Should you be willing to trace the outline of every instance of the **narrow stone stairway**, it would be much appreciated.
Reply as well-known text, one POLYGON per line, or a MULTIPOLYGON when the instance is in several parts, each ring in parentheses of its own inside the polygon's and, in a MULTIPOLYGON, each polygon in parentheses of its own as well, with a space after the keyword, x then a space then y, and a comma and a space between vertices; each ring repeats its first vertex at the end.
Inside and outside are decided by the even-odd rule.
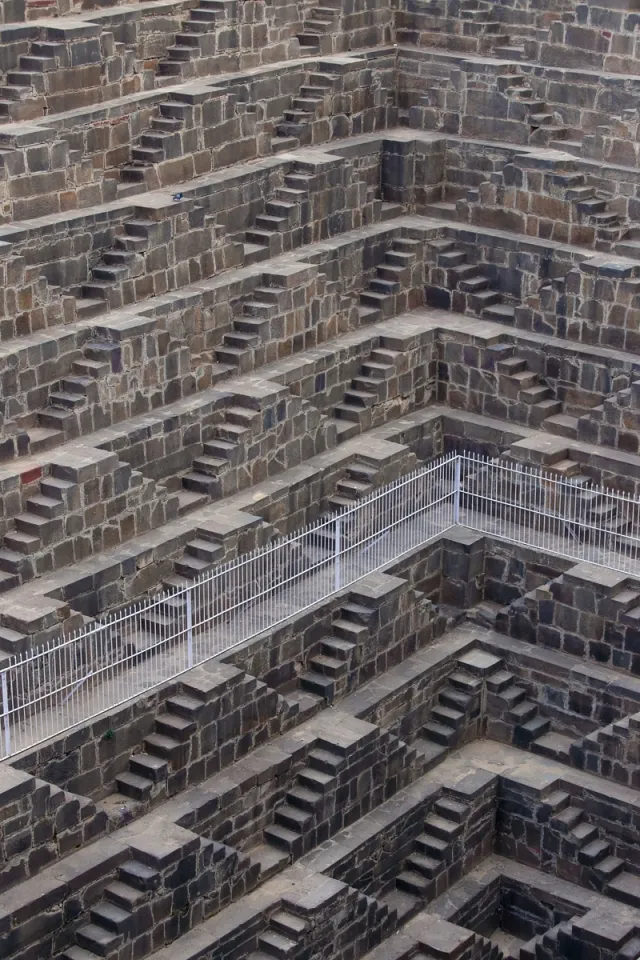
MULTIPOLYGON (((241 463, 244 458, 245 447, 263 428, 261 411, 237 405, 224 408, 223 419, 212 427, 213 436, 203 444, 203 453, 194 459, 190 470, 179 476, 179 511, 181 515, 202 505, 213 499, 219 499, 229 492, 224 488, 224 476, 241 463)), ((203 557, 200 573, 210 568, 210 563, 203 557)), ((168 483, 167 488, 172 489, 174 484, 168 483)))
POLYGON ((181 32, 176 34, 175 43, 167 48, 165 57, 158 62, 157 77, 186 80, 198 76, 198 69, 194 61, 214 56, 217 51, 216 24, 227 19, 227 6, 223 0, 200 0, 198 6, 189 11, 189 17, 181 23, 181 32))
POLYGON ((65 53, 65 44, 45 41, 30 41, 28 53, 19 55, 17 69, 6 72, 6 82, 0 86, 0 123, 29 121, 42 117, 46 114, 45 73, 58 70, 57 56, 65 53))
POLYGON ((464 732, 472 718, 479 715, 482 689, 481 679, 469 673, 459 664, 457 669, 448 679, 445 685, 438 695, 437 704, 433 707, 428 722, 422 726, 417 743, 418 748, 427 760, 427 770, 444 758, 448 751, 458 745, 464 732))
POLYGON ((51 388, 47 406, 37 413, 36 421, 38 427, 54 431, 59 434, 60 439, 70 439, 80 434, 78 418, 85 407, 99 401, 99 381, 111 373, 121 373, 121 350, 119 345, 105 341, 91 340, 83 346, 83 358, 73 362, 71 374, 60 381, 51 388))
POLYGON ((256 356, 256 351, 271 338, 270 321, 285 309, 284 298, 287 292, 285 288, 274 285, 256 287, 249 298, 243 300, 240 315, 233 318, 232 324, 233 330, 223 335, 221 347, 215 349, 215 355, 218 363, 240 374, 247 373, 269 361, 266 356, 256 356))
POLYGON ((132 933, 135 912, 154 899, 154 893, 161 884, 161 875, 157 869, 132 859, 119 867, 117 879, 104 887, 103 898, 90 908, 90 922, 76 931, 76 945, 67 948, 62 954, 62 960, 89 960, 90 956, 103 957, 111 956, 122 944, 125 936, 132 933))
POLYGON ((571 922, 561 922, 541 934, 536 935, 528 941, 519 949, 518 960, 540 960, 540 957, 548 957, 546 956, 558 957, 561 955, 558 947, 558 937, 561 932, 571 933, 571 922))
POLYGON ((306 146, 312 144, 313 130, 313 121, 329 115, 332 94, 340 82, 340 75, 328 73, 328 65, 323 72, 310 73, 309 83, 302 85, 298 96, 293 98, 290 108, 284 111, 282 120, 276 125, 275 134, 271 141, 271 146, 274 153, 295 149, 301 145, 306 146))
MULTIPOLYGON (((360 305, 358 310, 360 324, 376 322, 392 316, 396 313, 395 296, 401 289, 413 286, 412 270, 421 252, 422 245, 420 241, 407 238, 398 238, 392 241, 391 249, 385 253, 384 260, 376 269, 376 277, 360 295, 360 305)), ((419 283, 418 277, 415 286, 419 283)))
POLYGON ((442 238, 428 242, 430 249, 434 252, 436 260, 436 268, 431 270, 431 276, 425 292, 427 304, 434 307, 479 316, 484 319, 503 324, 513 326, 515 322, 515 309, 517 304, 507 301, 506 297, 496 288, 488 270, 481 265, 468 263, 468 253, 456 246, 456 241, 442 238))
POLYGON ((578 862, 589 869, 591 883, 598 890, 612 898, 635 907, 640 907, 640 876, 630 870, 626 862, 613 854, 611 843, 600 838, 598 827, 588 822, 584 809, 574 803, 570 795, 563 791, 555 791, 547 800, 551 808, 550 826, 564 836, 568 842, 574 846, 578 862))
POLYGON ((396 888, 422 900, 431 900, 436 894, 436 878, 445 871, 454 858, 454 843, 464 832, 464 824, 471 812, 469 806, 444 795, 435 802, 433 812, 428 815, 424 822, 423 831, 416 839, 413 853, 404 861, 403 870, 396 876, 396 888))
POLYGON ((553 141, 562 141, 569 140, 571 136, 569 129, 565 126, 560 115, 549 107, 546 102, 535 97, 528 77, 519 73, 511 73, 498 76, 498 89, 506 95, 511 102, 509 108, 509 117, 516 121, 527 122, 529 126, 529 143, 533 145, 540 145, 547 146, 553 141))
POLYGON ((258 950, 247 954, 247 960, 267 960, 267 958, 286 958, 298 954, 302 946, 301 942, 309 926, 308 922, 292 913, 289 909, 279 909, 270 916, 267 928, 264 932, 257 934, 258 950))
POLYGON ((398 363, 401 355, 399 351, 384 347, 384 336, 380 346, 375 348, 361 367, 359 375, 352 380, 350 388, 345 392, 343 400, 333 408, 333 418, 336 428, 338 444, 369 429, 374 425, 372 419, 372 407, 388 399, 390 381, 396 376, 398 363))
POLYGON ((338 785, 338 775, 346 766, 346 759, 326 742, 323 747, 317 747, 309 752, 306 766, 297 774, 296 784, 286 792, 284 801, 275 808, 273 824, 264 830, 264 839, 266 843, 278 848, 286 854, 289 859, 297 858, 309 847, 315 822, 325 811, 327 794, 334 794, 338 785))
MULTIPOLYGON (((185 784, 178 785, 179 778, 175 776, 175 788, 172 782, 172 775, 177 774, 187 761, 189 753, 189 739, 196 730, 199 716, 205 708, 205 701, 188 694, 176 694, 165 701, 165 711, 156 718, 154 731, 143 739, 141 751, 133 754, 129 761, 129 769, 115 777, 118 792, 124 796, 140 802, 148 802, 166 786, 166 796, 176 792, 185 784)), ((146 629, 153 629, 162 615, 162 611, 150 612, 144 623, 146 629)))
POLYGON ((284 180, 285 186, 277 188, 274 200, 267 201, 264 214, 257 216, 254 227, 247 230, 244 236, 244 264, 249 265, 278 255, 292 247, 291 232, 295 229, 300 229, 306 221, 310 184, 313 175, 294 168, 292 172, 285 175, 284 180))
POLYGON ((332 623, 330 634, 322 638, 319 651, 308 660, 308 670, 300 676, 300 685, 302 690, 319 696, 329 702, 349 691, 349 672, 354 665, 358 650, 370 634, 373 611, 363 605, 350 601, 340 607, 337 617, 332 623))
MULTIPOLYGON (((488 705, 490 709, 495 706, 498 722, 502 724, 507 736, 515 745, 524 749, 530 749, 534 752, 544 753, 543 749, 535 750, 533 744, 548 734, 551 726, 550 720, 540 715, 537 703, 529 698, 526 689, 512 673, 504 668, 487 679, 487 690, 489 694, 488 705)), ((489 723, 494 734, 500 732, 490 719, 489 723)), ((503 735, 496 739, 506 739, 503 735)))
MULTIPOLYGON (((193 110, 188 100, 182 103, 180 91, 176 91, 167 101, 159 104, 155 115, 150 119, 149 128, 132 142, 131 161, 119 168, 120 182, 118 186, 118 196, 123 197, 137 190, 143 182, 150 190, 159 185, 153 177, 153 168, 155 164, 179 158, 186 152, 182 134, 185 129, 192 126, 193 110)), ((195 151, 197 133, 194 129, 193 134, 193 148, 195 151)))
POLYGON ((332 53, 330 34, 338 29, 341 6, 340 0, 323 0, 323 6, 312 7, 303 20, 302 30, 297 37, 303 52, 310 55, 325 54, 332 53))
MULTIPOLYGON (((516 356, 514 347, 508 346, 500 352, 501 359, 496 361, 500 395, 516 401, 520 405, 524 405, 524 418, 529 426, 539 427, 548 417, 561 413, 563 406, 561 402, 554 399, 551 389, 541 381, 540 377, 536 372, 529 370, 527 361, 516 356)), ((510 417, 519 421, 519 408, 509 409, 510 417)))

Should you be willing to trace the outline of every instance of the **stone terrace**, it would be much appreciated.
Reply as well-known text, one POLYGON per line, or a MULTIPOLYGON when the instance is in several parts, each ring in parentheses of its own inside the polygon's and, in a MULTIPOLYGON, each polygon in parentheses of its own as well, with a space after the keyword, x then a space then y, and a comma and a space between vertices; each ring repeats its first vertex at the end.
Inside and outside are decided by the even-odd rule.
MULTIPOLYGON (((640 10, 634 0, 340 0, 264 3, 260 0, 0 0, 0 678, 15 677, 0 696, 0 765, 0 955, 7 960, 307 960, 635 960, 640 954, 640 575, 617 573, 606 560, 639 531, 592 483, 640 498, 640 10), (518 545, 456 525, 329 597, 307 584, 308 606, 300 615, 282 602, 280 623, 182 673, 176 647, 152 657, 144 647, 171 635, 186 616, 182 591, 228 562, 354 504, 447 452, 472 451, 514 467, 540 466, 568 483, 586 525, 602 530, 600 565, 538 550, 529 534, 518 545), (13 662, 77 632, 103 628, 106 618, 163 593, 136 637, 114 628, 102 656, 126 662, 107 686, 90 675, 102 666, 90 641, 68 644, 59 659, 13 662), (28 701, 33 694, 45 705, 63 733, 46 740, 28 701), (69 681, 62 697, 52 694, 49 663, 69 681), (22 707, 24 722, 9 729, 3 711, 22 707), (76 724, 80 701, 95 706, 92 720, 76 724), (127 700, 131 677, 145 695, 127 700)), ((293 548, 256 586, 270 597, 301 557, 293 548)), ((461 520, 469 522, 486 473, 464 478, 461 520)), ((531 488, 517 480, 511 493, 525 503, 531 488)), ((329 534, 314 549, 335 548, 329 534)))

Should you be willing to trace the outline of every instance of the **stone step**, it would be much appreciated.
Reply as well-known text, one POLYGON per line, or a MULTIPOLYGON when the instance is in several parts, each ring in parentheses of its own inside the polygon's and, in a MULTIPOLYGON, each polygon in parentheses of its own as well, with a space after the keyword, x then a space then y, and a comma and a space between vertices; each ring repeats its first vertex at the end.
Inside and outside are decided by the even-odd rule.
POLYGON ((430 880, 422 874, 416 871, 410 870, 404 870, 396 876, 396 885, 399 890, 407 892, 419 898, 426 898, 432 884, 430 880))
POLYGON ((106 900, 130 914, 149 898, 146 891, 142 891, 117 879, 104 888, 104 895, 106 900))
POLYGON ((451 848, 451 841, 428 833, 423 833, 416 838, 415 844, 416 850, 432 858, 441 862, 445 861, 449 855, 451 848))
POLYGON ((121 934, 106 929, 96 924, 90 923, 76 930, 76 939, 78 946, 85 949, 98 956, 105 957, 109 956, 117 950, 123 939, 121 934))
POLYGON ((574 742, 571 738, 554 732, 549 732, 533 741, 530 748, 532 752, 567 764, 570 760, 570 749, 574 742))
POLYGON ((90 916, 91 922, 113 933, 118 933, 125 934, 131 928, 133 919, 131 913, 125 909, 107 900, 102 900, 90 909, 90 916))
POLYGON ((568 832, 567 839, 575 846, 580 848, 592 842, 598 838, 598 828, 595 826, 584 821, 580 823, 573 829, 568 832))
POLYGON ((160 782, 166 779, 168 772, 168 765, 167 761, 159 757, 144 753, 133 754, 129 762, 130 768, 130 772, 141 778, 145 778, 154 783, 160 782))
POLYGON ((303 839, 301 835, 278 824, 275 824, 264 829, 264 838, 266 842, 286 851, 291 855, 297 857, 303 852, 303 839))
POLYGON ((606 886, 606 891, 607 895, 612 897, 619 901, 636 907, 640 907, 640 876, 635 875, 623 870, 616 875, 606 886))
POLYGON ((486 320, 512 326, 515 324, 515 306, 510 304, 502 303, 494 303, 487 306, 482 310, 481 317, 486 320))
POLYGON ((322 809, 323 803, 323 792, 319 792, 305 785, 300 784, 293 787, 287 791, 286 798, 288 804, 311 814, 314 814, 322 809))
POLYGON ((578 861, 589 866, 593 866, 610 855, 611 847, 607 841, 596 839, 581 847, 578 853, 578 861))
POLYGON ((297 776, 299 783, 304 787, 317 793, 323 793, 328 792, 334 788, 337 780, 333 774, 307 767, 302 769, 297 776))
POLYGON ((299 947, 296 941, 282 933, 275 930, 268 930, 258 935, 258 944, 270 957, 283 958, 291 957, 299 947))
POLYGON ((309 661, 309 666, 312 671, 334 679, 346 675, 348 668, 345 661, 326 654, 315 654, 309 661))
POLYGON ((464 713, 456 708, 452 708, 440 704, 433 707, 431 714, 431 721, 436 723, 443 727, 447 727, 452 728, 455 732, 464 727, 466 718, 464 713))
POLYGON ((537 713, 538 708, 535 702, 523 699, 511 708, 509 712, 509 717, 514 723, 523 724, 533 718, 537 713))
POLYGON ((180 760, 183 755, 183 746, 182 742, 159 732, 147 735, 143 740, 143 745, 146 752, 154 757, 158 757, 165 760, 171 764, 174 769, 180 765, 180 760))
POLYGON ((512 684, 500 691, 500 697, 508 704, 510 709, 512 709, 526 698, 526 690, 516 684, 512 684))
POLYGON ((514 743, 524 747, 528 747, 532 741, 537 739, 541 736, 549 731, 551 723, 550 720, 539 715, 528 720, 524 723, 517 725, 514 732, 515 734, 514 743))
POLYGON ((343 757, 323 748, 318 747, 310 751, 308 755, 308 761, 309 767, 334 776, 338 774, 345 766, 345 761, 343 757))
POLYGON ((33 497, 28 498, 25 505, 28 511, 47 519, 52 519, 63 516, 65 512, 65 505, 58 499, 39 494, 33 497))
POLYGON ((623 872, 626 865, 623 860, 614 856, 608 856, 593 865, 593 869, 594 873, 601 883, 608 884, 618 877, 623 872))
POLYGON ((472 696, 462 691, 456 689, 452 686, 446 686, 439 694, 439 702, 444 706, 463 713, 468 707, 472 701, 472 696))
POLYGON ((181 743, 188 742, 192 734, 197 730, 198 726, 197 722, 192 719, 188 719, 175 713, 168 712, 156 718, 155 722, 155 726, 157 733, 165 737, 170 738, 181 743))
POLYGON ((550 825, 561 832, 568 833, 576 827, 584 819, 584 810, 576 806, 570 805, 554 815, 550 821, 550 825))
POLYGON ((411 870, 420 874, 429 879, 433 879, 436 875, 442 871, 443 867, 442 861, 424 854, 417 853, 413 853, 406 859, 406 864, 411 870))
POLYGON ((329 701, 333 700, 335 692, 335 683, 333 679, 321 673, 309 670, 300 676, 300 684, 302 689, 306 691, 317 695, 329 701))
POLYGON ((441 797, 436 800, 434 807, 436 813, 448 820, 458 823, 463 823, 468 817, 470 813, 470 806, 448 797, 441 797))
POLYGON ((424 821, 424 827, 425 833, 430 834, 441 840, 450 842, 459 836, 463 830, 462 824, 450 820, 434 814, 430 814, 424 821))
POLYGON ((166 702, 167 709, 169 712, 187 720, 196 720, 204 707, 204 702, 185 694, 178 694, 169 698, 166 702))
POLYGON ((269 922, 275 931, 283 934, 293 940, 303 936, 306 931, 309 927, 309 923, 305 920, 283 909, 271 915, 269 922))

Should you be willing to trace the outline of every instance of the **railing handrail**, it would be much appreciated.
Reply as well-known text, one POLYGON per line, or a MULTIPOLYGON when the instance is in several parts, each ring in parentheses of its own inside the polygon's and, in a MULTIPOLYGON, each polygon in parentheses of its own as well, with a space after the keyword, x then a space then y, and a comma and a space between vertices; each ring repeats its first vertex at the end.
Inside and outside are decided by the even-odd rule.
POLYGON ((590 536, 591 555, 597 558, 605 551, 608 565, 627 569, 638 561, 640 576, 640 539, 626 528, 640 529, 640 502, 629 495, 558 476, 534 465, 492 460, 474 453, 449 453, 373 492, 344 511, 329 514, 259 549, 226 562, 186 584, 138 602, 72 634, 16 656, 0 671, 0 756, 8 756, 162 686, 192 668, 320 603, 368 574, 458 523, 514 543, 528 542, 532 527, 541 549, 579 560, 576 531, 590 536), (590 519, 585 492, 606 502, 607 510, 624 518, 614 531, 590 519), (516 490, 523 484, 532 484, 544 502, 524 502, 516 490), (169 603, 171 616, 168 636, 155 624, 169 603), (306 589, 316 577, 320 594, 306 589), (504 490, 505 482, 516 489, 514 496, 504 490), (130 639, 147 643, 139 648, 130 639))

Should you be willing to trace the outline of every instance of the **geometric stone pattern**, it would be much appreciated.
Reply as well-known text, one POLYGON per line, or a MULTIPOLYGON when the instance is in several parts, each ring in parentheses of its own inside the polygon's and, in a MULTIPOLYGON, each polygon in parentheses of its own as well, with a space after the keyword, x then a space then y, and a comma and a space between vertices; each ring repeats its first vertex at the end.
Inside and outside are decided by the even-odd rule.
MULTIPOLYGON (((593 493, 592 482, 640 497, 640 73, 634 0, 489 3, 484 0, 327 0, 321 6, 229 0, 81 3, 70 0, 0 0, 0 666, 160 591, 188 585, 223 564, 353 504, 446 452, 469 450, 515 467, 539 466, 570 483, 585 520, 606 530, 608 550, 637 535, 624 513, 593 493)), ((137 697, 0 764, 0 954, 10 960, 217 960, 330 957, 340 960, 634 960, 640 953, 640 579, 455 527, 281 624, 137 697)), ((143 623, 154 637, 185 614, 176 596, 143 623)))

